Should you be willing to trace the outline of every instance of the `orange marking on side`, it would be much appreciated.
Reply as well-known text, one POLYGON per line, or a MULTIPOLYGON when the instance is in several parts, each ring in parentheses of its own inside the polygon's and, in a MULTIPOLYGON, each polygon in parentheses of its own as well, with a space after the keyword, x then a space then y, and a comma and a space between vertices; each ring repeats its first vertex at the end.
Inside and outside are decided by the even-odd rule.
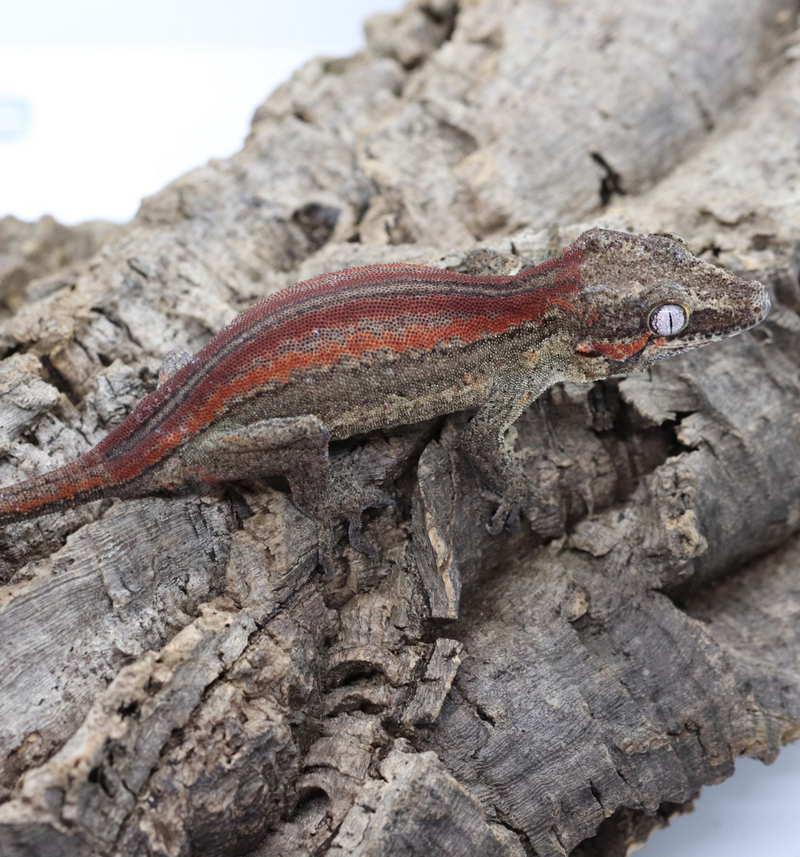
POLYGON ((591 343, 581 343, 576 349, 579 353, 588 354, 596 353, 612 360, 621 361, 632 356, 642 350, 650 337, 650 333, 646 332, 640 339, 629 343, 615 343, 611 342, 591 343))

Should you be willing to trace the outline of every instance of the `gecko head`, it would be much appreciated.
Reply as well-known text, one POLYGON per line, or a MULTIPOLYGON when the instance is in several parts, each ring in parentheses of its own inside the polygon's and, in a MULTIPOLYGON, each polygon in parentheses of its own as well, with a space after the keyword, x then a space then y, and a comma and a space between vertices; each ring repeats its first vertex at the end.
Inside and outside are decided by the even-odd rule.
POLYGON ((638 235, 595 229, 583 234, 573 246, 579 251, 580 283, 579 329, 574 351, 593 364, 595 376, 618 374, 645 367, 654 361, 734 335, 759 323, 769 312, 770 302, 766 289, 761 283, 745 280, 694 256, 687 244, 679 236, 668 234, 638 235))

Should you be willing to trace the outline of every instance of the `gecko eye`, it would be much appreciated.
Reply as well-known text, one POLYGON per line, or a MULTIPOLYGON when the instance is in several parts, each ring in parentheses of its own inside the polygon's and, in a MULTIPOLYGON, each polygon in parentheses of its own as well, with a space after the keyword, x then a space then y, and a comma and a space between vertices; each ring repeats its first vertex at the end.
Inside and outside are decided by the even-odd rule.
POLYGON ((649 318, 649 325, 653 333, 662 336, 673 336, 684 330, 687 325, 689 317, 689 310, 681 304, 663 304, 652 311, 649 318))

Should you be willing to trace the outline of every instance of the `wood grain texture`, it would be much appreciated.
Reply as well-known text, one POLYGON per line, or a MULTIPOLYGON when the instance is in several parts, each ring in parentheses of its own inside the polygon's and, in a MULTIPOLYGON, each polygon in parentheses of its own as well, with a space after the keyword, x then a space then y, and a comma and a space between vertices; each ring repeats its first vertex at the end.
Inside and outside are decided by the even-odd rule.
POLYGON ((332 454, 339 483, 375 484, 396 498, 395 506, 369 513, 366 532, 380 549, 375 561, 344 546, 343 572, 331 581, 315 573, 314 529, 279 484, 239 485, 213 493, 95 505, 0 531, 0 855, 47 855, 466 855, 616 857, 690 802, 704 785, 727 778, 743 752, 769 762, 800 731, 800 545, 800 377, 800 182, 800 70, 792 40, 794 14, 776 0, 641 5, 634 15, 605 0, 566 4, 429 1, 370 24, 371 44, 358 57, 309 63, 260 108, 243 152, 184 176, 150 199, 89 264, 59 280, 58 253, 41 253, 40 279, 4 290, 0 327, 0 485, 74 459, 105 436, 154 385, 162 354, 177 345, 196 352, 243 307, 294 282, 353 265, 407 262, 476 271, 466 251, 483 244, 533 265, 595 225, 681 233, 698 253, 770 285, 777 306, 766 324, 735 339, 621 380, 556 387, 526 412, 511 439, 537 498, 537 517, 496 538, 482 527, 492 508, 455 448, 466 414, 340 443, 332 454))

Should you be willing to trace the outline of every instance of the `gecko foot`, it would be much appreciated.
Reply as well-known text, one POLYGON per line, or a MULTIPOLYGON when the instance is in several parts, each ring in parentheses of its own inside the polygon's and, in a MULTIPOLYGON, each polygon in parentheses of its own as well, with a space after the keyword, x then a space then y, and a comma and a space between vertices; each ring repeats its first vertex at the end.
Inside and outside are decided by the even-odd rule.
POLYGON ((370 508, 382 508, 393 507, 397 504, 393 498, 378 488, 364 488, 360 494, 354 513, 348 515, 349 526, 348 535, 350 543, 355 550, 365 554, 375 560, 379 555, 378 547, 374 540, 364 532, 362 520, 363 512, 370 508))
POLYGON ((348 537, 351 546, 357 551, 373 559, 379 558, 379 551, 378 546, 374 539, 365 533, 360 517, 356 518, 349 518, 348 537))
POLYGON ((520 526, 520 518, 521 506, 519 502, 503 500, 493 515, 490 522, 486 526, 487 531, 492 535, 498 535, 505 530, 513 533, 518 531, 520 526))
POLYGON ((378 488, 355 487, 351 485, 349 492, 335 492, 339 499, 332 502, 329 514, 313 515, 318 525, 319 538, 319 560, 327 577, 333 576, 336 552, 335 521, 346 517, 348 524, 348 541, 355 550, 375 560, 380 556, 377 543, 364 532, 362 521, 363 512, 370 508, 389 507, 396 505, 394 499, 378 488))

